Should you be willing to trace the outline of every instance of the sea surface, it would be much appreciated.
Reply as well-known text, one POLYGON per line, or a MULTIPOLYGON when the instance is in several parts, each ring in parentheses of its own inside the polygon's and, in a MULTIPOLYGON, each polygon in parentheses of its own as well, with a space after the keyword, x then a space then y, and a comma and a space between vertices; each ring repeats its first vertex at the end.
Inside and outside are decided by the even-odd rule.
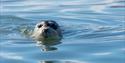
POLYGON ((125 0, 0 0, 0 63, 125 63, 125 0), (34 29, 35 24, 44 20, 53 20, 57 22, 60 26, 62 30, 63 34, 63 39, 62 39, 60 44, 58 44, 51 46, 55 49, 49 50, 49 49, 45 51, 43 47, 39 47, 37 43, 30 37, 29 36, 31 35, 24 35, 26 34, 30 31, 34 29))

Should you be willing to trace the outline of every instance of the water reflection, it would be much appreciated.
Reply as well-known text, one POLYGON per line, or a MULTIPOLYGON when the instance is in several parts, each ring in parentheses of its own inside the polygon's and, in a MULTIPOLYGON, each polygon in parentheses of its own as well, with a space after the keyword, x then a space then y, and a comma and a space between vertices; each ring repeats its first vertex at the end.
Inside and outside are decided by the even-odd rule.
POLYGON ((41 61, 38 63, 57 63, 57 61, 41 61))
MULTIPOLYGON (((56 42, 47 42, 41 41, 37 41, 37 43, 42 51, 46 52, 50 51, 54 51, 58 49, 58 48, 54 46, 57 45, 61 44, 60 40, 56 42)), ((40 59, 39 63, 59 63, 61 62, 53 61, 41 60, 40 59)))
MULTIPOLYGON (((55 61, 57 60, 53 61, 41 61, 38 63, 83 63, 82 61, 70 60, 62 61, 64 60, 60 61, 55 61)), ((85 63, 87 62, 83 62, 85 63)))
POLYGON ((58 48, 54 46, 57 45, 61 44, 60 40, 59 42, 55 42, 45 43, 41 41, 42 42, 37 42, 38 46, 42 49, 41 50, 46 52, 49 51, 53 51, 58 49, 58 48))

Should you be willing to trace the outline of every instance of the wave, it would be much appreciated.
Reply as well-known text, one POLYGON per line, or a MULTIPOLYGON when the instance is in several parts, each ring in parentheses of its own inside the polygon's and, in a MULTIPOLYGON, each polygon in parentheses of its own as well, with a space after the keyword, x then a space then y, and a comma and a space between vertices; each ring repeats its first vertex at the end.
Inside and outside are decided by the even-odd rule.
POLYGON ((111 33, 96 33, 86 34, 78 36, 79 37, 85 39, 86 39, 99 38, 104 37, 117 36, 121 35, 125 35, 125 32, 115 32, 111 33))

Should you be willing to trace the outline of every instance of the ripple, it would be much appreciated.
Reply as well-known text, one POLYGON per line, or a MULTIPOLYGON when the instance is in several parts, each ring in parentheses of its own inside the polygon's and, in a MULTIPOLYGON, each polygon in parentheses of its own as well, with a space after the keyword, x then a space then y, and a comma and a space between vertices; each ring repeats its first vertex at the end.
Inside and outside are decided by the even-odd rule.
POLYGON ((93 53, 92 55, 100 56, 101 55, 111 55, 113 53, 109 52, 104 52, 100 53, 93 53))
POLYGON ((98 33, 94 34, 96 33, 89 34, 81 35, 80 38, 85 38, 87 39, 94 38, 104 37, 113 36, 121 35, 125 34, 125 32, 120 32, 118 33, 98 33))
POLYGON ((0 56, 3 58, 9 59, 22 60, 23 60, 23 57, 19 55, 16 53, 10 53, 6 52, 8 53, 4 52, 0 52, 0 56))

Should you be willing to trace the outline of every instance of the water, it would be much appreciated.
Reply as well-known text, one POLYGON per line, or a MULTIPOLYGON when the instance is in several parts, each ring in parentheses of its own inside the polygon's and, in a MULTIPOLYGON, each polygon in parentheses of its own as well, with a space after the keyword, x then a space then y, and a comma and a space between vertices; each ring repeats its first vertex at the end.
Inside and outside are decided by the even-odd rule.
POLYGON ((0 0, 0 63, 125 63, 125 14, 125 1, 123 0, 59 0, 8 0, 0 0), (26 36, 20 31, 23 27, 27 27, 27 26, 33 29, 36 23, 40 22, 40 20, 45 20, 47 19, 54 20, 59 23, 59 24, 63 30, 63 36, 62 43, 54 46, 56 50, 47 51, 43 51, 41 47, 38 47, 35 41, 30 38, 26 36))

